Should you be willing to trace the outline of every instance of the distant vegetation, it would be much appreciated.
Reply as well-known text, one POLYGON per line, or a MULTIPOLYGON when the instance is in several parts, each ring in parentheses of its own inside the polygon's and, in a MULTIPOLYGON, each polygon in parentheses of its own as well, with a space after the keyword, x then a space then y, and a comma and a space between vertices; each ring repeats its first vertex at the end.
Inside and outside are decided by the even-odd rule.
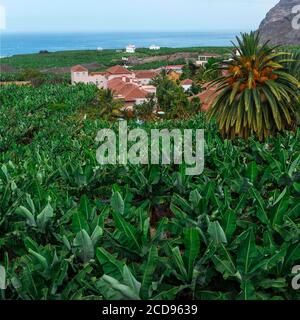
POLYGON ((122 62, 122 57, 128 57, 132 56, 139 57, 155 56, 160 55, 172 54, 180 52, 202 52, 207 51, 219 53, 227 53, 229 48, 223 47, 201 47, 197 48, 163 48, 158 51, 154 51, 147 49, 137 49, 136 54, 132 55, 122 52, 118 52, 115 50, 108 50, 98 51, 94 50, 78 51, 67 51, 38 54, 17 55, 10 57, 0 59, 0 64, 6 64, 18 68, 29 68, 42 69, 58 67, 70 67, 74 65, 96 62, 106 67, 108 67, 122 62))

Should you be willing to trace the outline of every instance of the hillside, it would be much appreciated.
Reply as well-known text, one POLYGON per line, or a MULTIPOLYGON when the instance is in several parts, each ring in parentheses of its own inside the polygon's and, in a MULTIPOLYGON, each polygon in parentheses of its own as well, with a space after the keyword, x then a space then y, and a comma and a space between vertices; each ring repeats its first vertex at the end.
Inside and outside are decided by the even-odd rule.
POLYGON ((158 51, 152 51, 148 49, 138 49, 134 55, 116 51, 117 50, 108 50, 98 51, 94 50, 80 51, 66 51, 35 54, 17 55, 0 59, 1 72, 6 72, 1 68, 4 64, 11 67, 23 69, 30 68, 41 69, 41 70, 53 68, 54 71, 57 68, 69 68, 77 64, 86 64, 97 63, 105 68, 117 64, 122 63, 122 57, 126 57, 129 58, 128 64, 133 66, 138 65, 161 62, 173 62, 181 59, 194 58, 201 52, 212 52, 222 54, 226 53, 231 48, 227 47, 195 47, 191 48, 163 48, 158 51))
POLYGON ((293 45, 300 45, 300 29, 297 30, 292 27, 292 23, 293 19, 297 20, 297 17, 296 13, 293 13, 292 10, 295 6, 300 5, 299 0, 281 0, 276 6, 269 11, 259 27, 259 31, 262 37, 262 41, 266 41, 270 40, 272 44, 293 45))

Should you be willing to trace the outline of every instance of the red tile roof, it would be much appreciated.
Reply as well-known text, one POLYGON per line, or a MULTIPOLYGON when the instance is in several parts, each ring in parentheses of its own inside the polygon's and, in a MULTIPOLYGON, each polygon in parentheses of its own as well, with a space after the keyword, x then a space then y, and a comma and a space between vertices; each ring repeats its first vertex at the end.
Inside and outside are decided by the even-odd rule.
POLYGON ((131 72, 125 68, 119 65, 115 65, 117 66, 114 66, 108 69, 107 70, 106 72, 112 75, 127 74, 132 74, 132 72, 131 72))
POLYGON ((163 68, 167 69, 181 69, 185 66, 183 65, 170 65, 163 68))
POLYGON ((139 88, 139 87, 132 85, 125 90, 124 95, 125 101, 134 101, 137 99, 145 99, 149 93, 144 90, 139 88))
POLYGON ((121 78, 117 78, 108 82, 108 88, 112 90, 116 95, 120 96, 127 102, 131 101, 135 101, 137 99, 141 99, 145 98, 148 94, 148 92, 142 89, 136 85, 132 83, 124 82, 121 78))
POLYGON ((158 74, 156 71, 146 70, 140 70, 138 71, 134 71, 134 72, 136 76, 136 78, 141 79, 151 79, 155 78, 158 74))
POLYGON ((71 68, 72 73, 73 72, 88 72, 88 69, 80 65, 77 65, 71 68))
POLYGON ((182 81, 181 84, 184 85, 192 85, 193 84, 193 80, 189 79, 186 79, 182 81))
POLYGON ((114 91, 116 91, 120 88, 126 84, 121 78, 116 78, 114 79, 109 81, 108 84, 108 88, 114 91))

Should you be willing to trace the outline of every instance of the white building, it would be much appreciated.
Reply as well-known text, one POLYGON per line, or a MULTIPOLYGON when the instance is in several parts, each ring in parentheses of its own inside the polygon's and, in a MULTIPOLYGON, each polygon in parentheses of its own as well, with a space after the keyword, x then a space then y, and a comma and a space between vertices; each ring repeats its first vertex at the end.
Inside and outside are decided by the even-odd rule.
POLYGON ((209 59, 215 58, 214 59, 221 57, 219 55, 212 53, 202 53, 202 54, 198 56, 198 60, 196 61, 196 65, 204 67, 202 66, 204 66, 208 63, 209 59))
POLYGON ((126 48, 126 53, 131 53, 131 54, 135 53, 136 50, 136 46, 135 45, 129 44, 126 48))
POLYGON ((108 84, 108 80, 104 72, 99 72, 89 73, 88 69, 80 65, 77 65, 71 69, 71 76, 72 84, 80 83, 91 84, 95 84, 97 87, 106 89, 108 84))
POLYGON ((114 93, 115 98, 123 99, 127 108, 136 104, 140 104, 148 100, 148 94, 156 94, 156 87, 151 84, 151 81, 159 74, 155 71, 151 70, 131 71, 119 65, 111 67, 104 72, 89 72, 88 69, 78 64, 71 69, 71 74, 72 84, 74 85, 78 83, 90 84, 94 84, 101 89, 111 89, 114 93))
POLYGON ((157 51, 161 49, 160 46, 154 45, 152 45, 148 48, 151 50, 157 51))
POLYGON ((181 83, 181 85, 185 92, 189 91, 192 87, 193 83, 194 82, 190 79, 185 79, 187 80, 183 80, 181 83))
POLYGON ((95 84, 99 88, 108 88, 108 82, 116 78, 120 79, 125 82, 133 83, 141 87, 149 87, 149 91, 153 92, 153 86, 151 86, 151 82, 158 74, 158 72, 151 70, 147 70, 131 71, 127 69, 123 66, 117 65, 110 68, 103 72, 91 72, 86 68, 80 65, 78 65, 71 68, 71 76, 72 84, 80 83, 91 84, 95 84))

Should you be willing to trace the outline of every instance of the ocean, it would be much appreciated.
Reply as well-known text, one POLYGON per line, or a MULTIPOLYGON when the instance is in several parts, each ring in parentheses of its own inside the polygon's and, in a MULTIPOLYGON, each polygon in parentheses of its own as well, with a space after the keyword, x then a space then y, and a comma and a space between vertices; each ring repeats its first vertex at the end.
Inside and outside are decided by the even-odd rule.
POLYGON ((93 50, 99 47, 106 49, 119 49, 124 48, 129 44, 133 44, 139 47, 148 47, 153 44, 163 47, 179 48, 186 47, 211 46, 230 46, 235 37, 239 32, 235 32, 145 32, 141 33, 137 32, 109 33, 46 33, 41 34, 37 33, 2 33, 0 36, 0 57, 22 54, 38 53, 41 50, 46 50, 50 52, 56 51, 75 50, 93 50))

